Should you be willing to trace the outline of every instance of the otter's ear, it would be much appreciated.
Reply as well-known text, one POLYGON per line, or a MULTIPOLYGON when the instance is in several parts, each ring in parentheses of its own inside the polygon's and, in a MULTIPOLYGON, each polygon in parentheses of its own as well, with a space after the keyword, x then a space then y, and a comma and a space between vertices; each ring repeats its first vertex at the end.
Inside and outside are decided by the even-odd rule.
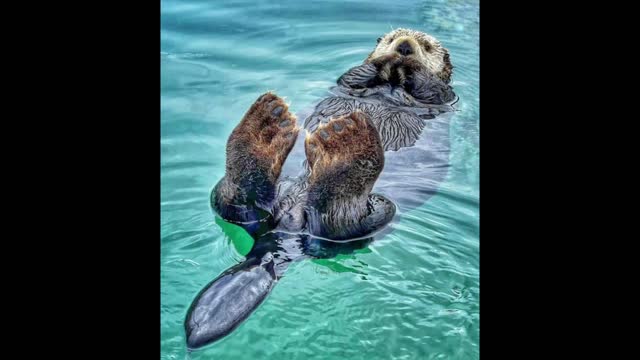
POLYGON ((380 37, 377 39, 377 43, 380 43, 382 39, 382 37, 380 37))
POLYGON ((442 70, 438 75, 446 84, 450 83, 452 73, 453 65, 451 64, 450 57, 448 50, 445 49, 444 57, 443 55, 444 66, 442 70))

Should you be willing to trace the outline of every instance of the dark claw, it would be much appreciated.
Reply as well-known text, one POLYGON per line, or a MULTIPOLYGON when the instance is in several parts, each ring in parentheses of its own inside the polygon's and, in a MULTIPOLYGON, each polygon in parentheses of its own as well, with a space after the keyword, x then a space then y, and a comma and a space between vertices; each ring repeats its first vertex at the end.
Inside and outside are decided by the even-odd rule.
MULTIPOLYGON (((289 125, 291 124, 289 123, 291 123, 289 119, 287 119, 285 120, 281 122, 280 122, 279 126, 281 127, 285 127, 289 125)), ((273 116, 277 116, 279 115, 275 115, 273 116)))
POLYGON ((282 113, 284 108, 281 106, 279 106, 272 110, 272 115, 275 117, 279 117, 282 113))

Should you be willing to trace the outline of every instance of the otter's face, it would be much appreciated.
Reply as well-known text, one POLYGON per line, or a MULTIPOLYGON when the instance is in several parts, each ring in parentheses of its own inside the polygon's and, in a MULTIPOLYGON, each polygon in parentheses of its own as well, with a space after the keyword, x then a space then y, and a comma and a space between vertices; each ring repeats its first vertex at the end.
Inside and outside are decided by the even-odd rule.
POLYGON ((441 78, 445 83, 449 83, 452 71, 452 66, 449 59, 449 53, 435 38, 427 34, 417 31, 406 29, 397 29, 379 38, 378 39, 378 44, 374 50, 364 62, 371 62, 378 58, 396 54, 400 56, 416 60, 423 66, 425 70, 441 78))

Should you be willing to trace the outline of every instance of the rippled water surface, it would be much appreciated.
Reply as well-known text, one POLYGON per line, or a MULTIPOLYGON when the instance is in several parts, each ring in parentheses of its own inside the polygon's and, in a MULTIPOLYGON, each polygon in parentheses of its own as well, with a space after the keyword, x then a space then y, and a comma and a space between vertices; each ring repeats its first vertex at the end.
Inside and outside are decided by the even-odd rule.
POLYGON ((161 13, 161 359, 405 359, 477 359, 479 355, 479 1, 232 1, 162 0, 161 13), (245 323, 224 340, 188 355, 185 346, 183 323, 187 308, 198 291, 218 274, 241 260, 248 246, 241 233, 226 232, 210 210, 208 198, 211 187, 224 175, 225 145, 229 133, 255 99, 266 90, 274 90, 291 102, 291 112, 303 111, 318 102, 344 71, 362 62, 375 45, 377 38, 395 27, 407 27, 433 34, 450 50, 454 71, 453 85, 460 100, 450 122, 450 169, 438 192, 419 207, 402 214, 389 233, 356 253, 326 260, 307 260, 293 264, 268 298, 245 323))

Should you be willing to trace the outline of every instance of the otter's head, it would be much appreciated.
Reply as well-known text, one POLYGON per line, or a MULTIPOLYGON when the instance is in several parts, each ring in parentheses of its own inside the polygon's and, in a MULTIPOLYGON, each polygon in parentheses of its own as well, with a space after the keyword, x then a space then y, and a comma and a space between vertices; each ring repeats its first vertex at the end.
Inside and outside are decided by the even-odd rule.
POLYGON ((448 51, 433 37, 427 34, 421 32, 408 29, 397 29, 379 38, 377 46, 364 62, 368 63, 373 62, 377 59, 395 55, 414 60, 413 63, 419 63, 428 72, 439 77, 445 83, 450 83, 453 66, 450 61, 448 51))

